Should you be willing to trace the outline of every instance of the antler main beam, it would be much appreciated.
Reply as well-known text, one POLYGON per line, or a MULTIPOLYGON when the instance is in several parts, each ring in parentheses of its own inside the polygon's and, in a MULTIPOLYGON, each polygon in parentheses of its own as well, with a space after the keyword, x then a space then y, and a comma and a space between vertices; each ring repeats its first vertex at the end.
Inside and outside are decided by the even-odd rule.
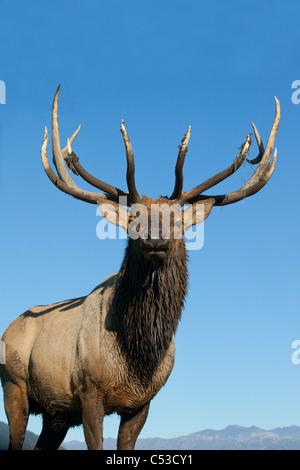
POLYGON ((258 164, 256 170, 250 179, 238 190, 228 194, 208 196, 202 194, 203 192, 219 183, 234 173, 243 163, 250 148, 251 142, 251 135, 249 134, 244 144, 242 145, 240 154, 231 166, 192 189, 184 193, 179 197, 178 202, 182 205, 199 201, 209 198, 214 198, 216 206, 231 204, 254 194, 260 190, 265 185, 272 175, 275 168, 277 156, 277 149, 275 149, 272 164, 271 161, 273 152, 281 115, 280 104, 275 96, 276 112, 272 127, 267 144, 265 149, 256 126, 252 123, 256 140, 259 148, 259 154, 254 160, 246 160, 251 164, 258 164))
POLYGON ((240 155, 236 158, 231 166, 200 184, 194 188, 182 194, 181 200, 185 203, 192 200, 200 194, 212 187, 216 185, 225 179, 230 176, 241 166, 244 161, 249 150, 251 145, 251 135, 249 134, 246 140, 241 147, 240 155))
POLYGON ((126 149, 127 163, 127 180, 129 192, 125 192, 100 180, 89 173, 80 165, 78 156, 72 150, 71 146, 79 132, 80 126, 76 130, 63 149, 61 149, 58 121, 58 104, 60 89, 59 85, 55 95, 52 108, 52 133, 53 161, 57 171, 58 175, 57 177, 51 167, 49 162, 47 153, 48 139, 48 132, 46 127, 41 153, 43 165, 46 173, 55 186, 64 192, 76 198, 90 203, 97 204, 99 200, 108 199, 118 202, 120 196, 127 196, 129 205, 139 201, 140 197, 135 187, 134 170, 134 158, 131 144, 128 137, 123 120, 121 127, 126 149), (84 190, 78 187, 71 177, 67 169, 66 165, 72 170, 74 174, 79 175, 90 184, 104 192, 99 193, 84 190))

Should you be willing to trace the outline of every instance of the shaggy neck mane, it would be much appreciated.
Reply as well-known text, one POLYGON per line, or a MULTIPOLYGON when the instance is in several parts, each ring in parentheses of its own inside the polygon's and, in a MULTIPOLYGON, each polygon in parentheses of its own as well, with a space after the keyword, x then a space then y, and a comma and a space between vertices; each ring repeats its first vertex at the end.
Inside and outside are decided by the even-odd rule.
POLYGON ((179 322, 184 304, 188 281, 187 264, 187 255, 184 240, 179 241, 175 252, 170 251, 164 261, 160 264, 147 263, 137 252, 133 240, 129 239, 123 263, 119 271, 114 298, 114 308, 119 326, 118 330, 118 341, 126 356, 129 368, 137 375, 141 383, 148 383, 166 353, 179 322))

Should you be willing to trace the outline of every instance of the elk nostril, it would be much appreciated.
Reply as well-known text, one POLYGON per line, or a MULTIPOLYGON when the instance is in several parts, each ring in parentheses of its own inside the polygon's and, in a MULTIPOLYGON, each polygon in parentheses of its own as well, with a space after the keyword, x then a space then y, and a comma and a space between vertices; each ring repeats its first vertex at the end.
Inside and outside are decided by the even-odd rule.
POLYGON ((143 247, 147 249, 151 249, 153 247, 153 243, 151 242, 154 240, 143 240, 143 247))
POLYGON ((157 249, 168 250, 170 248, 170 244, 171 244, 169 240, 165 240, 163 241, 157 245, 157 249))

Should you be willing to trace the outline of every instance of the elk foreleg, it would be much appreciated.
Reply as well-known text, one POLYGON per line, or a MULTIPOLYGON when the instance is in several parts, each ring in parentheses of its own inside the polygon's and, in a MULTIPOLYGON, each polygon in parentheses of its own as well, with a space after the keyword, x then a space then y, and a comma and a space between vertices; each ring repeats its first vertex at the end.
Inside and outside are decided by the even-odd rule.
POLYGON ((118 450, 133 450, 135 446, 136 441, 144 425, 148 415, 149 407, 149 402, 147 404, 130 413, 125 413, 121 414, 121 420, 118 434, 117 447, 118 450))
POLYGON ((9 441, 9 450, 21 450, 23 445, 28 419, 28 400, 26 386, 25 385, 18 385, 8 381, 4 386, 4 401, 6 414, 8 419, 10 436, 9 441))
POLYGON ((81 396, 82 412, 82 417, 84 434, 86 443, 89 450, 103 450, 103 427, 104 409, 103 404, 102 397, 99 391, 95 389, 95 390, 83 393, 81 396))

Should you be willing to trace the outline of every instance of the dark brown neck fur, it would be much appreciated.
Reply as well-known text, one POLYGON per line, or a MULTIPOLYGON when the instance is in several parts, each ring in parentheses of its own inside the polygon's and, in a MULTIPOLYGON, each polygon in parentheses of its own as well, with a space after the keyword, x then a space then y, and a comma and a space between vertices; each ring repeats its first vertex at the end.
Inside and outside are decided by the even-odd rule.
POLYGON ((164 261, 156 265, 145 261, 137 251, 133 240, 129 239, 123 263, 118 276, 114 298, 114 307, 118 323, 117 334, 118 340, 127 359, 129 368, 143 385, 148 383, 166 353, 179 322, 187 290, 188 279, 187 266, 187 255, 184 240, 177 241, 176 250, 171 249, 164 261))

